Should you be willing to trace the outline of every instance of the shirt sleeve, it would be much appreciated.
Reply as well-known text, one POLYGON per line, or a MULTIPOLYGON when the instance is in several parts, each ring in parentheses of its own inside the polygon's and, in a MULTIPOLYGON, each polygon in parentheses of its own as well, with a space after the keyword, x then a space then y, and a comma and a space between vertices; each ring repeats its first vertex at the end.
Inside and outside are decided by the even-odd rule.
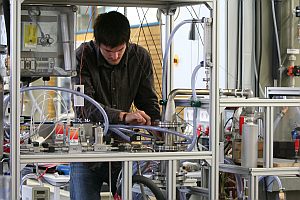
MULTIPOLYGON (((93 59, 96 59, 96 57, 92 55, 91 50, 86 44, 83 44, 76 50, 77 76, 72 78, 73 85, 74 84, 80 85, 78 84, 84 85, 84 93, 94 99, 95 99, 95 91, 92 80, 91 71, 93 63, 93 59)), ((83 119, 88 119, 94 122, 103 122, 103 116, 93 104, 86 100, 85 99, 83 107, 75 107, 75 111, 77 118, 83 119)), ((105 111, 108 117, 110 123, 119 123, 119 115, 121 110, 111 108, 102 104, 98 102, 105 111)))
POLYGON ((134 103, 137 108, 144 111, 150 116, 152 121, 156 120, 160 120, 160 108, 158 102, 158 100, 154 86, 153 66, 151 58, 148 52, 144 49, 142 49, 142 56, 140 56, 141 60, 140 60, 141 65, 138 67, 141 67, 142 74, 141 75, 141 80, 138 89, 137 94, 134 100, 134 103))

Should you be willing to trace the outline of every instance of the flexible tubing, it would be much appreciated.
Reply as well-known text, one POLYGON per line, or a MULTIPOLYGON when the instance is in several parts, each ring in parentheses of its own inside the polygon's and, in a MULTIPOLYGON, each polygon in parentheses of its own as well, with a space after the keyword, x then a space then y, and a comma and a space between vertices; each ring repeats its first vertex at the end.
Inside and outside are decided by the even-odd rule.
POLYGON ((123 128, 121 128, 117 129, 123 132, 128 133, 132 135, 138 135, 149 138, 154 139, 158 138, 157 137, 149 135, 150 134, 139 133, 141 132, 136 132, 132 130, 123 128))
MULTIPOLYGON (((234 174, 236 181, 236 187, 238 195, 238 198, 243 198, 243 190, 242 185, 243 187, 242 180, 242 179, 240 175, 238 174, 234 174)), ((225 165, 226 164, 235 165, 235 163, 231 160, 227 158, 224 158, 225 165)))
MULTIPOLYGON (((197 141, 197 108, 196 106, 193 110, 193 131, 192 142, 189 146, 187 150, 188 151, 192 151, 195 146, 195 145, 197 141)), ((196 101, 197 98, 196 93, 195 85, 196 81, 196 75, 200 68, 204 66, 205 65, 200 64, 195 67, 192 73, 191 81, 192 95, 192 100, 195 101, 196 101)))
POLYGON ((174 35, 179 28, 183 25, 187 23, 201 23, 201 20, 198 20, 195 19, 191 20, 185 20, 179 23, 172 31, 166 45, 165 51, 163 55, 163 63, 162 68, 163 72, 162 79, 163 86, 162 91, 162 96, 163 100, 166 100, 167 98, 166 89, 167 91, 166 87, 167 69, 168 65, 167 67, 168 55, 169 51, 174 35))
MULTIPOLYGON (((152 192, 155 197, 155 199, 160 200, 164 200, 166 199, 164 195, 158 186, 150 179, 144 176, 140 175, 136 175, 132 176, 132 185, 136 184, 140 184, 145 186, 146 187, 152 192)), ((119 187, 117 191, 118 194, 121 195, 121 187, 119 187)))
POLYGON ((126 135, 121 131, 116 128, 109 128, 109 130, 115 133, 123 139, 128 142, 130 142, 130 137, 126 135))
POLYGON ((278 176, 260 176, 258 180, 259 183, 263 178, 268 177, 275 179, 277 181, 279 189, 283 189, 282 183, 278 176))
MULTIPOLYGON (((67 88, 58 87, 54 86, 32 86, 30 87, 21 88, 20 90, 20 93, 28 91, 39 90, 50 90, 66 92, 80 96, 87 100, 95 106, 101 113, 103 117, 104 121, 104 135, 106 135, 108 131, 109 123, 108 117, 105 111, 98 102, 93 99, 89 96, 83 93, 67 88)), ((4 112, 10 99, 10 97, 9 95, 4 98, 4 112)))
POLYGON ((192 141, 191 138, 178 132, 172 130, 166 129, 159 127, 150 126, 138 125, 110 125, 110 128, 132 128, 143 129, 156 131, 163 132, 175 135, 180 137, 186 139, 188 144, 191 144, 192 141))

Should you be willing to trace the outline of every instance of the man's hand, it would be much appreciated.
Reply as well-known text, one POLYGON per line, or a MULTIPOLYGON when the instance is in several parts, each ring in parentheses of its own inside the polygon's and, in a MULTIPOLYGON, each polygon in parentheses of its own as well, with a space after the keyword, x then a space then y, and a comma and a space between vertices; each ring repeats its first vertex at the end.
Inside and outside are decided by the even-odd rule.
POLYGON ((151 125, 151 118, 143 111, 137 110, 139 111, 136 111, 131 113, 121 112, 119 116, 120 120, 121 121, 127 124, 138 125, 151 125))

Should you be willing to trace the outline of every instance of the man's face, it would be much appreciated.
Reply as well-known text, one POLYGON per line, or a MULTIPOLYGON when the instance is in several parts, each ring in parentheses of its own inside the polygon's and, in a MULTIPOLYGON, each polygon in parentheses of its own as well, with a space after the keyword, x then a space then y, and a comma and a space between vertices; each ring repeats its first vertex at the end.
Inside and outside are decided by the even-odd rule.
POLYGON ((100 51, 103 56, 108 63, 112 65, 118 65, 121 60, 123 56, 126 49, 126 43, 125 43, 118 46, 111 48, 113 47, 102 45, 104 44, 100 44, 100 51))

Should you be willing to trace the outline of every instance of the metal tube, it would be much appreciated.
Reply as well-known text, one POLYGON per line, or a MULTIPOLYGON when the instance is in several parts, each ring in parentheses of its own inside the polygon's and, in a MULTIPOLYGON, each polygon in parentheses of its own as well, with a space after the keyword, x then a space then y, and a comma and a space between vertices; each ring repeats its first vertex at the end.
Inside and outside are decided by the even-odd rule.
POLYGON ((176 199, 176 162, 173 160, 169 160, 168 163, 168 170, 167 175, 168 173, 167 180, 167 199, 176 199))
POLYGON ((273 141, 274 125, 274 107, 270 107, 270 131, 269 133, 270 137, 269 135, 270 140, 269 143, 270 141, 269 146, 269 150, 270 166, 272 169, 273 165, 273 141))
POLYGON ((122 199, 129 199, 129 186, 130 188, 129 181, 129 175, 128 177, 129 169, 129 161, 125 161, 123 162, 122 173, 122 199))
MULTIPOLYGON (((3 150, 4 133, 3 122, 4 115, 1 115, 0 116, 0 156, 1 160, 3 157, 4 148, 3 150)), ((3 87, 4 87, 2 78, 0 75, 0 105, 2 104, 3 105, 3 87)), ((3 162, 0 162, 0 175, 4 174, 3 173, 3 162)), ((0 106, 0 112, 2 114, 3 112, 3 107, 4 106, 0 106)))
POLYGON ((271 112, 270 111, 270 107, 266 107, 266 112, 265 119, 266 125, 264 139, 264 164, 265 166, 263 167, 269 168, 271 166, 270 163, 270 136, 272 136, 268 133, 270 133, 271 126, 270 128, 270 121, 271 115, 270 117, 271 112))
MULTIPOLYGON (((254 96, 253 91, 250 89, 221 89, 220 91, 220 95, 230 96, 234 96, 250 98, 254 96)), ((168 100, 174 100, 174 98, 178 95, 192 95, 192 89, 175 89, 171 91, 168 97, 168 100)), ((206 89, 196 89, 197 96, 198 95, 208 95, 210 94, 210 90, 206 89)))
POLYGON ((20 51, 21 53, 20 47, 21 41, 20 43, 21 36, 20 31, 21 33, 21 0, 10 0, 11 25, 10 28, 11 37, 10 46, 10 63, 11 67, 10 74, 10 83, 11 105, 11 126, 10 130, 11 136, 11 146, 10 150, 11 150, 10 156, 11 164, 11 178, 12 176, 11 185, 11 199, 14 200, 19 199, 20 177, 20 162, 19 164, 20 156, 20 110, 19 108, 20 100, 20 51))
POLYGON ((219 175, 218 177, 219 171, 219 145, 218 147, 219 141, 219 126, 218 124, 220 120, 219 109, 220 109, 219 104, 219 75, 218 71, 219 67, 218 56, 220 55, 217 50, 222 49, 218 47, 219 41, 219 35, 217 31, 218 27, 220 27, 220 23, 219 18, 220 12, 218 12, 220 3, 214 0, 213 5, 214 12, 211 11, 214 21, 213 25, 212 38, 212 54, 214 55, 212 59, 213 66, 210 70, 211 77, 210 86, 211 91, 210 100, 210 131, 210 143, 209 150, 213 152, 212 154, 212 158, 210 170, 209 193, 209 199, 214 200, 219 198, 219 175))

